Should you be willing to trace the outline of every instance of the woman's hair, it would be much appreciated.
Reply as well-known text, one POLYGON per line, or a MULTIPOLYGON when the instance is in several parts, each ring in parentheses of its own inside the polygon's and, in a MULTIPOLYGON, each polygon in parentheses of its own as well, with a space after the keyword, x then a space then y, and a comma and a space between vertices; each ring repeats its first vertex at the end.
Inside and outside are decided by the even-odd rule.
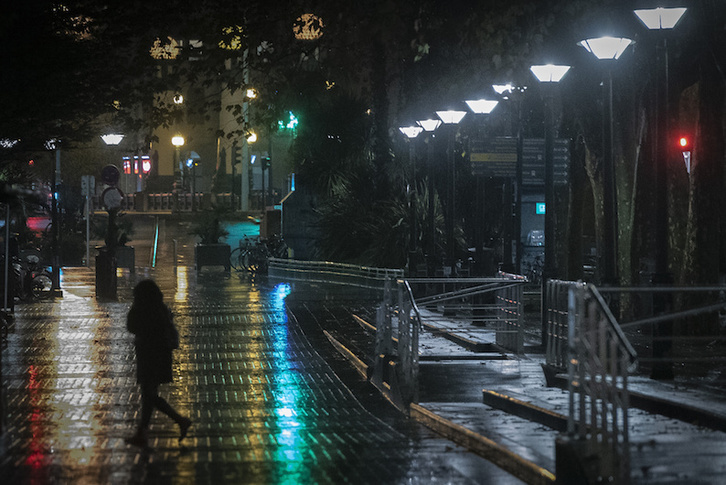
POLYGON ((150 307, 163 304, 163 295, 157 284, 152 279, 147 279, 138 283, 135 287, 133 291, 134 300, 133 304, 136 306, 146 307, 150 307))

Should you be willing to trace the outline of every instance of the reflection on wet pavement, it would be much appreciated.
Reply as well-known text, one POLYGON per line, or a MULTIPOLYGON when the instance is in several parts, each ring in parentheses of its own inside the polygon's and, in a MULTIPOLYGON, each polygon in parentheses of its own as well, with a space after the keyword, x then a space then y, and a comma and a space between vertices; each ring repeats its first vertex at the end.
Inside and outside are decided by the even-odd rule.
MULTIPOLYGON (((362 406, 312 345, 295 317, 290 319, 285 299, 297 290, 286 284, 275 284, 205 268, 200 275, 195 270, 189 223, 161 220, 158 268, 143 268, 151 244, 143 234, 151 234, 153 218, 137 218, 137 271, 119 270, 118 302, 96 301, 94 269, 66 268, 62 276, 63 298, 16 306, 16 320, 2 346, 2 434, 0 438, 0 474, 2 483, 281 483, 520 483, 494 466, 420 429, 414 438, 375 417, 362 406), (180 349, 174 354, 174 383, 163 385, 161 392, 177 410, 195 421, 181 447, 177 442, 178 427, 158 411, 151 420, 149 451, 128 446, 123 439, 133 434, 140 414, 140 395, 135 379, 132 338, 124 326, 136 282, 151 277, 158 283, 174 313, 180 336, 180 349)), ((315 290, 300 293, 300 298, 332 298, 315 290)), ((250 229, 241 225, 229 231, 237 240, 250 229)))
POLYGON ((288 321, 284 300, 291 290, 289 285, 268 286, 212 272, 200 275, 183 266, 153 273, 174 313, 181 337, 181 349, 175 353, 174 382, 162 390, 174 407, 193 418, 194 425, 182 448, 177 443, 177 429, 169 419, 157 412, 151 422, 149 452, 127 446, 122 439, 131 434, 138 419, 140 397, 135 381, 131 336, 125 331, 125 316, 131 302, 130 291, 136 281, 151 275, 147 270, 132 276, 125 272, 120 285, 118 302, 98 303, 93 296, 93 273, 83 268, 65 270, 63 282, 64 298, 51 302, 38 302, 17 307, 17 320, 3 351, 3 392, 5 415, 1 470, 16 482, 40 483, 71 480, 92 483, 178 481, 183 482, 338 483, 353 473, 357 482, 373 482, 384 476, 393 477, 406 473, 407 463, 396 445, 405 438, 362 409, 297 328, 288 321), (389 457, 398 456, 397 465, 380 465, 381 449, 389 457))

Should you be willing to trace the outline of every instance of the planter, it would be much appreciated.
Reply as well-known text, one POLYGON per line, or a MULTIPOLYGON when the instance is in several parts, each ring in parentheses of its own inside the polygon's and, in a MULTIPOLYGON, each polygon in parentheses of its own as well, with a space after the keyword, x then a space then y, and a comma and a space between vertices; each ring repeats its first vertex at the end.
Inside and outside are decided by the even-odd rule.
POLYGON ((197 272, 200 272, 204 266, 224 266, 225 272, 229 273, 230 269, 231 249, 230 245, 222 243, 215 244, 197 244, 195 247, 195 263, 197 272))

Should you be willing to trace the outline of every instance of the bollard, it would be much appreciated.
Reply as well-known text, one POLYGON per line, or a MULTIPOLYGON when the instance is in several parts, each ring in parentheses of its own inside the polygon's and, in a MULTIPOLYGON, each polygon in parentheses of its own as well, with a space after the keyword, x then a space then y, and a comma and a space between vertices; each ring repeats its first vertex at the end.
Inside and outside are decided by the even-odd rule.
POLYGON ((97 247, 98 253, 96 257, 96 298, 106 300, 117 300, 117 288, 116 259, 114 254, 110 251, 108 247, 97 247))

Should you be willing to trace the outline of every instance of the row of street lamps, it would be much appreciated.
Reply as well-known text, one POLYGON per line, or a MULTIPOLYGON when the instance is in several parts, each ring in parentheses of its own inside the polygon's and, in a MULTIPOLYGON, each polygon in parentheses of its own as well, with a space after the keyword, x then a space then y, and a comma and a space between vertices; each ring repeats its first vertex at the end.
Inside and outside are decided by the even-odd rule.
MULTIPOLYGON (((666 161, 668 157, 667 143, 668 119, 667 92, 668 88, 667 45, 664 37, 662 51, 659 59, 658 88, 656 92, 656 151, 657 215, 655 271, 654 283, 669 283, 667 257, 667 232, 666 161)), ((607 69, 605 110, 603 124, 603 165, 604 207, 603 211, 602 260, 603 282, 614 285, 617 281, 617 235, 616 226, 617 212, 613 155, 612 66, 608 64, 607 69)), ((550 88, 545 93, 545 198, 545 258, 543 272, 543 282, 553 275, 554 249, 553 245, 554 233, 552 218, 554 203, 554 128, 552 103, 554 94, 550 88)), ((630 38, 606 36, 586 39, 577 43, 599 59, 611 62, 617 60, 633 42, 630 38)), ((674 28, 687 9, 658 7, 650 9, 638 9, 633 12, 648 29, 661 31, 674 28)), ((422 132, 433 132, 442 124, 456 125, 462 120, 466 111, 436 111, 438 119, 419 120, 415 126, 400 127, 400 131, 409 139, 416 138, 422 132)), ((540 83, 551 85, 558 83, 571 68, 566 65, 545 64, 531 66, 530 70, 540 83)), ((453 229, 455 180, 452 160, 452 182, 448 234, 448 257, 453 259, 453 229)), ((490 114, 499 102, 483 99, 465 102, 474 113, 490 114)), ((492 86, 498 94, 510 92, 515 88, 510 84, 492 86)), ((433 212, 433 189, 429 186, 429 208, 433 212)), ((416 240, 412 235, 411 250, 416 251, 416 240)), ((431 217, 432 238, 434 233, 432 212, 431 217)), ((436 247, 432 240, 432 250, 436 247)), ((452 157, 450 149, 447 156, 452 157)))

